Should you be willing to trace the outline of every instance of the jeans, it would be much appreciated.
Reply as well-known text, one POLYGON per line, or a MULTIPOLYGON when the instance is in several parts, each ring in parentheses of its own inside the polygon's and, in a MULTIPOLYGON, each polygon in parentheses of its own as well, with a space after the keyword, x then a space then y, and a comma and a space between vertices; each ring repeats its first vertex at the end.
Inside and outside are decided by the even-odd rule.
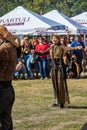
POLYGON ((47 77, 47 58, 39 58, 38 61, 39 68, 40 74, 40 76, 44 78, 47 77))
POLYGON ((28 78, 32 78, 33 76, 31 69, 31 65, 30 61, 32 57, 33 56, 29 53, 27 54, 25 54, 24 57, 24 63, 27 71, 28 77, 28 78))
POLYGON ((22 78, 25 78, 26 69, 22 68, 18 71, 14 71, 14 76, 15 78, 20 76, 22 73, 22 78))

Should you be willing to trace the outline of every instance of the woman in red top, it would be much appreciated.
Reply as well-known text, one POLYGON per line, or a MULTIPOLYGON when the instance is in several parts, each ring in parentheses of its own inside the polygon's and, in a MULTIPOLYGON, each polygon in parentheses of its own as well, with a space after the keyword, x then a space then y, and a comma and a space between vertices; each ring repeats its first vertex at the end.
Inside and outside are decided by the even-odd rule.
MULTIPOLYGON (((47 80, 47 55, 49 54, 43 54, 45 55, 40 55, 38 59, 39 70, 40 72, 41 79, 46 78, 47 80)), ((49 49, 49 44, 46 43, 44 38, 42 37, 40 37, 39 40, 39 44, 36 45, 35 50, 37 52, 43 51, 47 49, 48 47, 49 49)))

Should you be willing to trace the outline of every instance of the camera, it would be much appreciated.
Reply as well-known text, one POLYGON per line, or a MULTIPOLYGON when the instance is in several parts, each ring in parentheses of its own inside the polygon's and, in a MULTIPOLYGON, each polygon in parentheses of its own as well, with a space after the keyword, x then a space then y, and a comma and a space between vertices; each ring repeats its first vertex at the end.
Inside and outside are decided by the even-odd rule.
POLYGON ((75 60, 74 56, 72 59, 73 60, 75 60))
POLYGON ((77 61, 76 60, 73 56, 71 60, 73 61, 71 62, 73 62, 77 61))

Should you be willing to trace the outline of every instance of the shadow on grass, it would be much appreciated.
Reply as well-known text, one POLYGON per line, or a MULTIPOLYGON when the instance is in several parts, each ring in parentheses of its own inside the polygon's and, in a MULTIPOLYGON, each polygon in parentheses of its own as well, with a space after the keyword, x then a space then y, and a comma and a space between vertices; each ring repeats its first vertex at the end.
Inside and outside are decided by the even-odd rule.
POLYGON ((87 122, 86 122, 81 129, 82 130, 87 130, 87 122))
POLYGON ((87 106, 67 106, 67 108, 78 109, 87 109, 87 106))

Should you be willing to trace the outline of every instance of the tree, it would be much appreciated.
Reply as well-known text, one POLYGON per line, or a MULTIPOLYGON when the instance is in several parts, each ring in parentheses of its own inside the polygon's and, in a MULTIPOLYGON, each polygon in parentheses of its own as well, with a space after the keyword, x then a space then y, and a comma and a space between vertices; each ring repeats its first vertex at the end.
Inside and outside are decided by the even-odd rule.
POLYGON ((26 8, 39 14, 41 10, 43 14, 44 13, 48 13, 46 12, 50 11, 54 9, 56 9, 60 12, 61 12, 66 15, 72 17, 72 16, 80 13, 84 11, 87 11, 87 0, 2 0, 4 1, 0 0, 0 16, 1 16, 12 10, 18 6, 22 6, 26 8))

